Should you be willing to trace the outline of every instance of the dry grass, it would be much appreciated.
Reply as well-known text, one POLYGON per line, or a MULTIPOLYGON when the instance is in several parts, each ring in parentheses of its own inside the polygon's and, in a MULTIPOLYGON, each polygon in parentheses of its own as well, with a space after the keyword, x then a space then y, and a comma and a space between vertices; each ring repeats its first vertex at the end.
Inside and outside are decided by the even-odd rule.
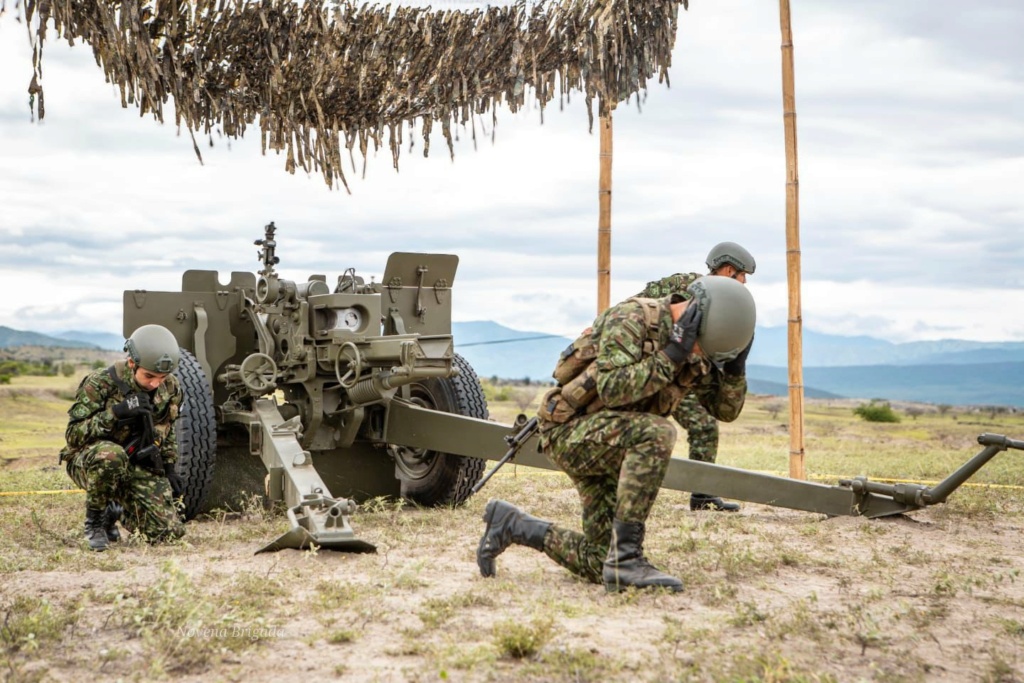
MULTIPOLYGON (((998 455, 974 480, 1007 488, 966 487, 945 505, 893 519, 832 518, 747 503, 739 514, 690 513, 684 493, 663 491, 651 516, 646 547, 651 560, 685 580, 683 594, 632 591, 617 595, 577 581, 534 550, 516 547, 502 555, 494 580, 478 576, 474 554, 486 499, 500 496, 565 526, 578 527, 579 500, 562 475, 510 466, 494 477, 482 494, 455 510, 408 509, 382 498, 364 505, 352 521, 361 537, 378 545, 378 554, 356 555, 316 551, 252 554, 287 525, 253 499, 192 522, 181 542, 152 546, 129 540, 102 554, 88 552, 80 532, 82 499, 78 494, 0 496, 0 678, 15 680, 69 680, 88 670, 99 680, 117 680, 576 681, 1013 681, 1024 677, 1024 508, 1018 452, 998 455)), ((847 406, 813 403, 807 410, 807 466, 812 475, 940 478, 978 451, 974 439, 983 430, 1024 437, 1024 420, 1014 415, 924 415, 892 425, 864 423, 847 406)), ((0 472, 2 491, 67 489, 72 485, 48 454, 32 455, 33 434, 62 433, 66 402, 47 388, 29 404, 42 409, 33 424, 20 397, 0 393, 0 457, 11 460, 10 444, 28 453, 0 472)), ((763 470, 787 471, 788 434, 754 397, 739 421, 723 428, 720 463, 763 470)), ((496 419, 510 421, 520 408, 511 402, 491 406, 496 419)))

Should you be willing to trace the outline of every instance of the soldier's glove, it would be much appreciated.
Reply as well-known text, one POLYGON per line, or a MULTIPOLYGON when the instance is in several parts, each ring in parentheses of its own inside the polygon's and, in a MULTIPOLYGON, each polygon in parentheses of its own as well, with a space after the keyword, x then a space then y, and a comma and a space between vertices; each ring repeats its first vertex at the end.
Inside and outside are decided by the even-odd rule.
POLYGON ((664 349, 665 354, 677 365, 681 365, 691 353, 697 338, 702 316, 702 312, 696 302, 691 303, 672 327, 669 340, 664 349))
POLYGON ((164 472, 170 485, 172 492, 172 497, 176 499, 180 498, 184 492, 184 481, 180 475, 175 470, 175 463, 164 463, 164 472))
POLYGON ((122 401, 111 406, 111 410, 115 418, 119 420, 125 420, 137 417, 145 413, 152 413, 153 405, 147 393, 131 392, 122 401))
POLYGON ((125 450, 129 452, 129 462, 134 465, 141 468, 157 474, 161 473, 161 461, 159 448, 153 444, 140 448, 136 448, 131 445, 125 450))
POLYGON ((753 336, 747 346, 732 360, 726 362, 723 366, 724 373, 728 376, 741 376, 745 375, 746 361, 751 349, 753 341, 753 336))

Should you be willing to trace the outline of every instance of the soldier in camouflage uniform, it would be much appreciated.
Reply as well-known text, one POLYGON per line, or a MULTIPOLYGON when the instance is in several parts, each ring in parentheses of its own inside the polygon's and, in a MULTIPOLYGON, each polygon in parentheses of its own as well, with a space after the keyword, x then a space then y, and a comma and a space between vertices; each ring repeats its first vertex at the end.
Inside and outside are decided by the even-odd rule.
MULTIPOLYGON (((672 416, 687 431, 690 459, 714 464, 717 456, 719 437, 718 421, 703 407, 695 394, 691 393, 682 400, 672 416)), ((724 242, 713 246, 705 260, 710 274, 730 277, 746 284, 747 275, 754 273, 756 266, 754 258, 744 247, 732 242, 724 242)), ((649 283, 637 297, 660 298, 675 293, 684 293, 691 283, 702 276, 697 273, 678 273, 649 283)), ((690 506, 692 510, 737 511, 741 508, 738 504, 724 501, 718 496, 695 492, 691 495, 690 506)))
POLYGON ((72 480, 86 491, 85 534, 91 550, 102 551, 121 537, 116 522, 121 521, 128 530, 137 531, 151 542, 180 537, 185 533, 173 501, 182 494, 182 480, 174 470, 177 452, 174 424, 179 414, 183 396, 179 381, 171 373, 177 366, 179 355, 178 344, 171 332, 159 325, 145 325, 136 330, 126 342, 127 359, 84 377, 70 410, 65 447, 59 456, 72 480))
POLYGON ((608 591, 619 591, 631 586, 682 590, 681 580, 655 569, 642 554, 645 524, 665 475, 675 441, 676 429, 668 419, 681 399, 690 392, 718 419, 732 422, 741 412, 746 394, 745 357, 754 329, 754 302, 747 289, 729 278, 709 277, 690 285, 686 292, 655 301, 631 299, 610 308, 596 319, 589 337, 597 342, 596 356, 580 377, 592 372, 594 396, 587 404, 565 408, 571 382, 546 394, 540 412, 540 449, 573 480, 582 502, 582 534, 529 515, 504 500, 489 501, 483 519, 487 527, 477 549, 477 560, 482 576, 494 576, 496 557, 514 543, 537 549, 581 579, 604 584, 608 591), (654 319, 644 310, 648 303, 657 307, 654 319), (723 373, 711 373, 712 363, 722 364, 723 373))

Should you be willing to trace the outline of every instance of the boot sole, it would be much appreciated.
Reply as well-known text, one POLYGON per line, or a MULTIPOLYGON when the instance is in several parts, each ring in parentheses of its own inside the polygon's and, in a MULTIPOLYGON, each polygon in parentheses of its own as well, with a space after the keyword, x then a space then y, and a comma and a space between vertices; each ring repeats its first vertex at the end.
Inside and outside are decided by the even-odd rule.
POLYGON ((643 586, 629 585, 605 584, 606 593, 621 593, 626 591, 630 588, 635 588, 639 590, 660 589, 666 590, 672 593, 680 593, 685 588, 681 585, 677 586, 673 585, 659 585, 655 584, 643 586))

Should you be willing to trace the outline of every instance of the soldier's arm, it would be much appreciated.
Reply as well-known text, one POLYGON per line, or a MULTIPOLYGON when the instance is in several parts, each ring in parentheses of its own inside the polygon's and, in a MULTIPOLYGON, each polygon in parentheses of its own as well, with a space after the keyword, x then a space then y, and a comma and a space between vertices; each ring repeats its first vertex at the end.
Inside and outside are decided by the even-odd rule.
MULTIPOLYGON (((160 445, 161 458, 164 463, 175 463, 178 456, 178 451, 175 426, 177 419, 180 414, 183 395, 180 385, 175 382, 173 386, 165 419, 156 427, 162 434, 160 445)), ((168 383, 173 378, 168 378, 168 383)))
POLYGON ((634 296, 646 298, 655 298, 659 299, 667 296, 670 294, 685 294, 688 286, 695 278, 694 274, 677 273, 658 280, 648 282, 644 289, 634 296))
POLYGON ((109 437, 116 424, 116 419, 111 411, 106 408, 109 393, 104 386, 90 377, 82 384, 77 393, 75 401, 69 410, 69 421, 65 434, 67 445, 73 449, 80 449, 93 442, 109 437))
POLYGON ((731 422, 738 418, 743 408, 747 391, 747 383, 745 375, 730 376, 713 369, 712 372, 705 376, 696 389, 696 394, 702 406, 716 419, 723 422, 731 422))
POLYGON ((646 325, 641 304, 621 304, 621 316, 606 322, 602 334, 599 353, 595 361, 597 369, 597 392, 606 406, 617 407, 632 404, 655 394, 672 382, 678 368, 664 353, 660 352, 645 356, 643 352, 643 344, 647 337, 646 325))

